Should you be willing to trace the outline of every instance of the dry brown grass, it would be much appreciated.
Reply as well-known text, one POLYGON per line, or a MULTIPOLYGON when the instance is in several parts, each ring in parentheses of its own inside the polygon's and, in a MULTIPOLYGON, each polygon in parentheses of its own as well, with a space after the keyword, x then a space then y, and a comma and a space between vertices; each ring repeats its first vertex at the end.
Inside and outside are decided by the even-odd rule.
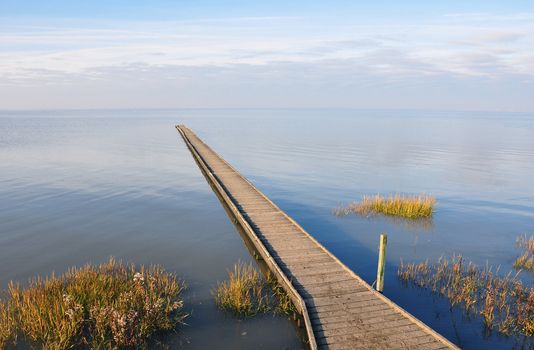
POLYGON ((526 237, 528 236, 524 235, 518 237, 516 241, 516 245, 523 250, 523 254, 516 259, 514 263, 514 268, 519 269, 530 270, 534 270, 534 236, 526 237))
POLYGON ((238 315, 243 316, 252 316, 260 312, 268 310, 268 299, 265 292, 266 284, 261 274, 250 264, 246 264, 239 262, 234 265, 234 270, 229 272, 229 277, 227 281, 219 282, 213 293, 217 305, 222 309, 233 312, 238 315))
POLYGON ((534 236, 527 237, 526 233, 525 235, 521 236, 519 236, 516 240, 516 245, 520 248, 524 249, 525 250, 534 251, 534 236))
POLYGON ((422 288, 428 288, 433 292, 448 298, 452 307, 459 305, 463 307, 467 314, 482 315, 486 329, 495 329, 504 334, 518 333, 528 336, 534 336, 534 288, 524 286, 518 278, 509 274, 505 277, 501 277, 493 273, 491 268, 480 269, 470 262, 466 262, 462 257, 453 257, 450 261, 446 259, 440 259, 437 264, 430 265, 426 262, 415 264, 401 264, 398 270, 398 276, 406 285, 410 284, 422 288))
POLYGON ((514 261, 514 268, 519 269, 529 270, 533 270, 534 268, 534 255, 530 252, 526 251, 514 261))
POLYGON ((134 265, 126 265, 111 258, 108 262, 97 266, 89 265, 79 268, 72 268, 63 275, 32 279, 27 287, 23 289, 19 284, 10 283, 6 299, 0 306, 0 348, 7 344, 16 342, 17 336, 22 336, 48 349, 65 349, 83 346, 94 348, 103 348, 146 347, 147 341, 158 332, 175 330, 185 317, 181 296, 184 286, 174 275, 157 266, 143 267, 137 270, 134 265))
POLYGON ((0 300, 0 349, 2 349, 4 345, 10 342, 14 342, 16 339, 16 324, 15 320, 13 316, 12 310, 7 303, 0 300))
POLYGON ((286 291, 282 287, 278 282, 274 276, 274 275, 269 272, 267 278, 267 282, 271 289, 274 300, 271 299, 271 303, 274 303, 275 311, 280 314, 287 315, 296 314, 297 310, 286 291))
POLYGON ((218 283, 217 287, 212 292, 214 296, 216 304, 222 309, 233 313, 242 317, 250 317, 262 312, 275 311, 284 314, 290 314, 296 310, 287 294, 270 273, 269 273, 266 279, 251 263, 246 264, 241 262, 234 264, 234 269, 229 272, 228 280, 218 283))
POLYGON ((385 197, 380 195, 370 196, 364 196, 361 202, 357 203, 351 203, 347 206, 334 209, 334 214, 338 216, 343 216, 353 213, 365 216, 373 214, 379 214, 407 218, 411 219, 426 218, 432 217, 436 201, 435 197, 423 194, 421 195, 401 195, 397 194, 385 197))

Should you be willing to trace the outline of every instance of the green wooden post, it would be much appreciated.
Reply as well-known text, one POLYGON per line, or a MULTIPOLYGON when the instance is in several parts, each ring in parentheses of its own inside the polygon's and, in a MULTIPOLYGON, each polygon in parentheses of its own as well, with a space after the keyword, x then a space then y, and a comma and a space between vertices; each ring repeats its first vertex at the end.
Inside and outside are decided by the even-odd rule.
POLYGON ((382 293, 383 292, 384 284, 384 276, 386 257, 386 256, 387 234, 382 234, 380 235, 379 248, 379 257, 378 262, 377 277, 376 290, 382 293))

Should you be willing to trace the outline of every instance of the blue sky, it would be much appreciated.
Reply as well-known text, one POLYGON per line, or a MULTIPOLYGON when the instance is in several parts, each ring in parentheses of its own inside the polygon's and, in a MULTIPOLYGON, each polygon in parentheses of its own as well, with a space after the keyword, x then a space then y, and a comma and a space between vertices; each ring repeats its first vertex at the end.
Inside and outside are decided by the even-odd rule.
POLYGON ((146 1, 0 0, 0 109, 106 108, 285 107, 393 108, 516 111, 534 112, 534 1, 269 1, 146 1))

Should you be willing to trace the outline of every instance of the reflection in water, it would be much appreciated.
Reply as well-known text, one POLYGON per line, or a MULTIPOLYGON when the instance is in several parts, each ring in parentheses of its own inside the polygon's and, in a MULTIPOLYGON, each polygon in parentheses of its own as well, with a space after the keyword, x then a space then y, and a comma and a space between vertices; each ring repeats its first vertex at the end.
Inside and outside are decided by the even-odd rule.
MULTIPOLYGON (((378 235, 388 232, 388 259, 386 267, 385 294, 445 336, 466 348, 510 348, 516 341, 493 334, 484 339, 480 316, 471 321, 450 312, 447 303, 422 291, 402 289, 395 279, 398 261, 435 261, 441 256, 461 254, 480 265, 500 265, 503 272, 510 270, 517 255, 515 238, 534 229, 534 194, 531 187, 534 176, 534 116, 530 115, 444 112, 321 110, 165 110, 154 111, 0 112, 0 288, 4 289, 10 279, 23 280, 37 274, 60 273, 69 266, 104 261, 111 255, 141 264, 159 263, 188 281, 187 299, 194 312, 184 333, 169 340, 170 347, 201 349, 224 345, 228 348, 301 348, 293 322, 269 316, 239 322, 217 311, 209 292, 237 260, 251 260, 250 255, 174 129, 174 124, 185 123, 367 282, 375 280, 378 235), (418 227, 382 217, 332 217, 331 208, 369 193, 432 193, 439 201, 431 225, 418 227)), ((524 283, 533 283, 530 274, 519 274, 524 283)))
MULTIPOLYGON (((395 225, 400 227, 404 231, 414 232, 415 233, 428 231, 432 231, 433 227, 434 227, 432 218, 406 219, 394 217, 385 217, 385 219, 391 222, 395 225)), ((379 219, 375 217, 374 219, 379 219)))
POLYGON ((9 280, 27 281, 31 276, 62 272, 71 266, 80 266, 88 262, 104 262, 111 256, 140 264, 160 264, 186 281, 185 308, 191 315, 179 333, 165 338, 166 347, 190 349, 227 348, 299 349, 303 346, 293 321, 283 317, 267 315, 245 320, 229 317, 216 308, 210 291, 222 279, 237 260, 252 261, 246 248, 173 128, 172 120, 128 119, 99 119, 97 115, 86 116, 82 114, 82 118, 46 119, 19 117, 15 119, 0 118, 0 289, 5 289, 9 280))
POLYGON ((371 213, 358 213, 347 210, 345 206, 341 206, 332 210, 332 214, 338 218, 342 218, 348 215, 357 215, 368 220, 386 220, 406 231, 416 232, 425 231, 431 231, 433 228, 433 217, 411 218, 407 218, 371 213))
POLYGON ((395 226, 400 230, 411 234, 415 236, 416 234, 432 231, 434 227, 433 220, 432 218, 408 219, 389 216, 375 215, 369 215, 365 217, 368 221, 373 221, 376 223, 383 221, 387 222, 395 226))

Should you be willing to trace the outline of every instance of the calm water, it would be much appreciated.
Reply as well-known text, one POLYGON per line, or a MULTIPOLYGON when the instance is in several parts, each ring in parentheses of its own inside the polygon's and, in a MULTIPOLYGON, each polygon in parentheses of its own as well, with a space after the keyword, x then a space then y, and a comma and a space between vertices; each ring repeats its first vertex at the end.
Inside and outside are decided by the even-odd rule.
MULTIPOLYGON (((187 302, 191 316, 182 333, 168 340, 172 347, 190 349, 220 348, 239 349, 262 348, 268 349, 303 348, 293 321, 270 315, 239 322, 216 309, 209 292, 237 260, 251 261, 248 251, 173 127, 177 122, 187 125, 252 181, 337 256, 370 283, 375 279, 378 236, 382 231, 389 234, 385 294, 452 341, 466 349, 485 348, 520 348, 522 340, 484 333, 481 319, 466 320, 458 310, 450 311, 445 301, 425 291, 403 288, 395 278, 399 261, 435 261, 441 256, 461 254, 479 264, 499 265, 507 273, 520 252, 514 245, 517 235, 534 233, 534 115, 437 112, 324 110, 178 110, 174 111, 0 112, 0 290, 5 288, 9 280, 26 280, 33 275, 62 272, 70 266, 103 261, 112 256, 141 264, 159 263, 188 281, 187 302), (431 226, 414 227, 383 218, 333 217, 331 209, 367 194, 408 193, 430 193, 438 197, 437 211, 431 226)), ((531 275, 522 273, 520 277, 531 285, 531 275)))

